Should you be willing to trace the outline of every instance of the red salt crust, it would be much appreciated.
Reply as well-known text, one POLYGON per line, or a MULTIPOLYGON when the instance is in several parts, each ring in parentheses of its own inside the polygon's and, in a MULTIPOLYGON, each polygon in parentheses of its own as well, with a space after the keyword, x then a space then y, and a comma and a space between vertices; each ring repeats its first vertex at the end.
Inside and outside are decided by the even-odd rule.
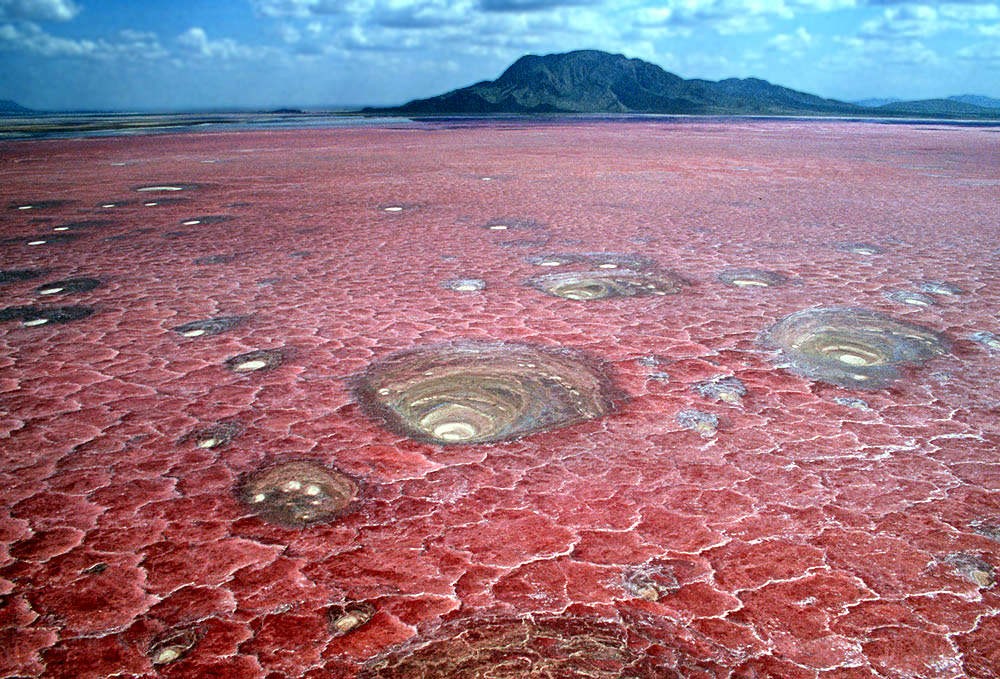
MULTIPOLYGON (((102 278, 105 284, 78 302, 99 307, 92 317, 46 328, 0 327, 5 492, 10 516, 0 521, 3 673, 17 676, 352 677, 373 659, 455 614, 580 612, 656 623, 665 637, 683 620, 700 663, 723 663, 732 677, 996 677, 1000 661, 998 587, 980 588, 945 561, 953 553, 970 554, 1000 569, 1000 543, 973 530, 973 522, 1000 522, 996 461, 1000 425, 992 399, 997 357, 966 338, 993 327, 1000 309, 994 283, 997 134, 988 128, 765 121, 735 122, 648 122, 292 131, 0 143, 0 155, 19 164, 4 186, 12 201, 70 200, 29 211, 0 210, 0 236, 21 237, 61 222, 113 218, 107 227, 80 227, 81 239, 46 248, 11 247, 3 266, 102 278), (571 346, 606 361, 629 398, 608 418, 491 446, 433 446, 402 439, 366 419, 351 401, 350 377, 391 352, 459 338, 571 346), (888 389, 861 392, 809 381, 779 366, 755 338, 777 320, 804 307, 863 306, 933 328, 952 341, 955 353, 910 369, 888 389), (231 487, 242 474, 284 459, 317 459, 359 479, 362 501, 335 524, 288 530, 249 516, 231 487), (541 271, 530 256, 603 251, 642 255, 690 281, 676 296, 583 302, 552 298, 521 284, 541 271), (154 670, 146 653, 157 635, 190 623, 204 635, 185 657, 154 670), (907 308, 883 296, 931 280, 949 282, 967 291, 925 309, 907 308), (233 375, 222 362, 261 347, 288 350, 284 364, 264 374, 233 375), (343 636, 333 635, 325 611, 350 598, 377 609, 370 622, 343 636), (717 280, 718 271, 736 268, 779 270, 790 282, 766 289, 732 289, 717 280), (641 568, 666 570, 678 584, 651 603, 627 591, 625 577, 641 568), (738 377, 748 390, 739 403, 711 402, 691 387, 718 374, 738 377), (243 427, 230 443, 208 451, 181 439, 193 430, 230 419, 243 427), (184 338, 169 329, 192 320, 242 314, 245 322, 215 336, 184 338), (675 416, 687 408, 719 415, 719 430, 708 437, 682 428, 675 416), (179 197, 137 194, 134 187, 174 182, 190 185, 179 197), (469 295, 441 287, 452 278, 482 278, 487 288, 469 295), (878 245, 883 253, 863 256, 837 247, 854 241, 878 245), (198 215, 229 215, 231 221, 181 226, 198 215), (500 218, 518 219, 506 233, 483 228, 500 218), (209 255, 236 255, 230 262, 194 264, 209 255)), ((9 305, 38 303, 30 285, 8 285, 9 305)))

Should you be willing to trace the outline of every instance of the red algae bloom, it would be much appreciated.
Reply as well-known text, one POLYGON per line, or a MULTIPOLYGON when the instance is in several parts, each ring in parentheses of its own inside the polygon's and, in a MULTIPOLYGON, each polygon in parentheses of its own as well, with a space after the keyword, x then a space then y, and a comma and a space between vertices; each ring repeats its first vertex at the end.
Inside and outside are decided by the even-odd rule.
POLYGON ((610 379, 597 364, 578 353, 563 349, 551 349, 516 343, 466 341, 425 346, 394 354, 374 363, 356 379, 354 393, 364 412, 390 429, 416 440, 441 444, 484 443, 515 439, 540 431, 566 426, 606 415, 614 410, 616 394, 610 379))
POLYGON ((241 503, 265 521, 288 527, 298 527, 331 521, 341 515, 357 499, 360 489, 358 483, 339 470, 310 461, 290 461, 261 469, 247 476, 240 485, 238 495, 241 503))
POLYGON ((785 317, 762 334, 764 345, 780 350, 792 371, 809 378, 851 388, 879 388, 887 386, 899 376, 899 367, 909 364, 919 364, 948 351, 947 343, 939 333, 925 327, 896 320, 888 316, 865 309, 835 307, 806 309, 785 317))

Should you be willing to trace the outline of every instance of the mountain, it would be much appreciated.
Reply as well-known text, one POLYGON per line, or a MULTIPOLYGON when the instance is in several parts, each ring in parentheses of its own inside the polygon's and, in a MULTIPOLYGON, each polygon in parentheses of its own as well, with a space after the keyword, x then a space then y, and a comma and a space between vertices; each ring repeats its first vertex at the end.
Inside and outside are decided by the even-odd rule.
POLYGON ((714 81, 682 78, 648 62, 598 51, 586 50, 542 56, 530 55, 519 58, 495 81, 485 81, 431 98, 415 100, 398 107, 364 109, 366 113, 435 114, 542 113, 658 113, 683 114, 861 114, 865 108, 785 88, 755 78, 714 81))
POLYGON ((963 102, 953 97, 946 99, 933 99, 913 101, 905 101, 883 105, 872 109, 875 113, 892 116, 911 116, 941 118, 990 118, 995 119, 1000 116, 1000 110, 963 102))
POLYGON ((948 97, 949 100, 962 103, 970 104, 985 108, 1000 108, 1000 99, 993 98, 982 95, 977 95, 968 94, 948 97))
POLYGON ((888 104, 900 103, 903 100, 896 98, 869 98, 871 99, 857 100, 850 102, 856 105, 868 108, 872 108, 882 106, 888 104))
POLYGON ((24 107, 11 100, 0 100, 0 115, 26 115, 34 113, 36 112, 32 110, 24 107))

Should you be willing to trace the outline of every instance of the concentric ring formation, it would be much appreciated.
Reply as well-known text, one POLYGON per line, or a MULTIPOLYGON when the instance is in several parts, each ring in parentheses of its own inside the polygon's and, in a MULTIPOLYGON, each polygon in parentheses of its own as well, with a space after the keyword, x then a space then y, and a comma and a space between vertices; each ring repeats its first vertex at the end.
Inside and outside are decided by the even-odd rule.
POLYGON ((426 346, 394 354, 371 365, 355 382, 355 395, 363 410, 391 430, 417 440, 441 444, 484 443, 515 439, 539 431, 562 427, 603 416, 613 411, 617 394, 610 379, 597 364, 575 352, 516 343, 464 341, 426 346))
POLYGON ((899 376, 899 367, 908 364, 918 364, 948 351, 947 343, 939 333, 925 327, 896 320, 886 315, 865 309, 835 307, 806 309, 787 316, 763 333, 762 340, 766 345, 780 350, 794 372, 810 378, 846 387, 863 388, 879 388, 887 386, 899 376))
POLYGON ((264 468, 246 477, 239 486, 239 498, 243 505, 266 521, 284 526, 297 527, 330 521, 342 514, 358 498, 359 486, 353 479, 334 468, 327 467, 313 461, 295 460, 264 468))
POLYGON ((654 295, 662 296, 679 292, 681 287, 679 279, 668 272, 657 271, 607 270, 596 271, 569 271, 535 276, 528 280, 527 284, 549 295, 577 301, 586 301, 618 297, 628 297, 654 295))

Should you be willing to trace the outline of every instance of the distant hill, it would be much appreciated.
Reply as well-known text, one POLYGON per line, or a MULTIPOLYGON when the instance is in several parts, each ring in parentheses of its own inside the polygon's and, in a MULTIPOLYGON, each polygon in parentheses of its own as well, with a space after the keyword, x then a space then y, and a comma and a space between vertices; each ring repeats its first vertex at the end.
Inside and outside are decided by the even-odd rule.
POLYGON ((970 118, 977 119, 981 118, 994 119, 1000 117, 1000 110, 976 105, 960 101, 955 98, 897 102, 877 107, 872 110, 883 115, 898 116, 903 115, 907 116, 955 118, 970 118))
POLYGON ((0 115, 23 115, 35 113, 36 112, 31 109, 26 108, 11 100, 0 100, 0 115))
POLYGON ((865 111, 862 107, 785 88, 755 78, 714 81, 682 78, 648 62, 598 51, 586 50, 542 56, 529 55, 520 58, 494 81, 485 81, 431 98, 415 100, 398 107, 364 109, 366 113, 424 114, 557 113, 765 114, 859 114, 865 111))
POLYGON ((850 102, 860 106, 870 108, 901 102, 903 100, 896 98, 869 98, 871 99, 858 100, 850 102))
POLYGON ((948 97, 949 100, 987 108, 1000 108, 1000 99, 992 98, 987 96, 967 94, 948 97))

